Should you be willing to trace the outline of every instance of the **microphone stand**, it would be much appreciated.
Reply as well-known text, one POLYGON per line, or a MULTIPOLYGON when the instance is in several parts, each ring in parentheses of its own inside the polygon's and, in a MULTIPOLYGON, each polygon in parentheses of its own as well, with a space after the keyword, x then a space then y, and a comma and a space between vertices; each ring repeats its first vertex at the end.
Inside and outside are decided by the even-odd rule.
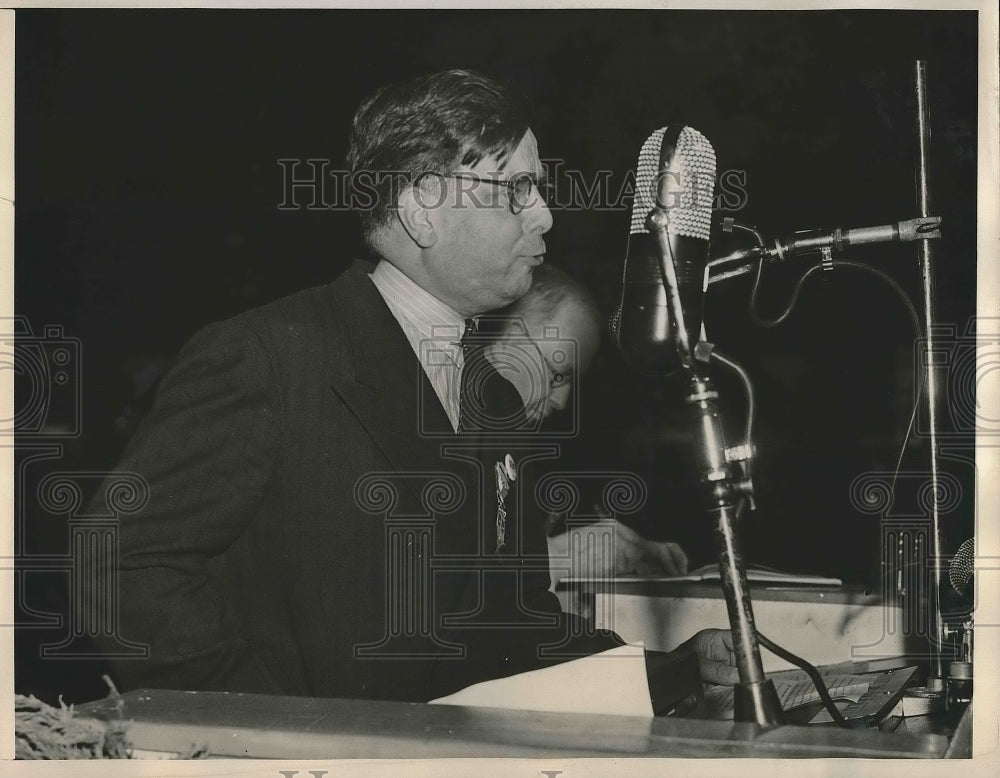
MULTIPOLYGON (((708 511, 715 521, 714 532, 719 554, 722 589, 726 602, 739 678, 734 690, 734 720, 768 726, 786 723, 773 682, 764 676, 744 560, 737 531, 740 508, 752 495, 752 482, 748 477, 737 480, 729 463, 717 400, 718 395, 705 368, 697 364, 690 346, 668 235, 669 215, 659 206, 650 213, 647 224, 656 244, 670 314, 675 325, 674 342, 688 381, 686 402, 692 409, 697 430, 702 483, 705 488, 708 511)), ((745 441, 744 452, 749 451, 750 441, 745 441)))
MULTIPOLYGON (((940 694, 944 692, 946 675, 942 659, 942 650, 946 637, 940 606, 942 545, 939 509, 939 492, 940 478, 938 440, 941 407, 941 395, 939 385, 941 374, 940 360, 935 359, 936 314, 935 305, 937 295, 931 240, 925 239, 918 243, 918 263, 921 275, 923 309, 926 401, 928 413, 931 481, 931 528, 933 549, 931 603, 933 636, 931 642, 931 666, 927 684, 928 690, 940 694)), ((915 63, 915 89, 917 101, 918 162, 917 169, 918 201, 921 217, 927 216, 931 210, 931 199, 929 179, 930 115, 927 99, 926 62, 918 59, 915 63)))
POLYGON ((930 521, 931 549, 930 590, 927 603, 916 601, 915 607, 926 608, 932 633, 929 637, 930 667, 925 691, 928 697, 943 698, 949 674, 942 652, 950 634, 941 610, 941 561, 943 557, 942 528, 938 496, 940 492, 940 457, 939 442, 944 364, 936 357, 938 332, 936 304, 938 294, 935 275, 933 241, 941 238, 941 217, 932 215, 932 199, 930 189, 930 154, 931 126, 927 90, 926 62, 918 59, 915 63, 916 122, 918 154, 916 161, 917 200, 919 215, 915 218, 895 223, 862 228, 800 231, 790 238, 776 239, 770 248, 756 228, 741 224, 730 218, 723 219, 722 228, 726 233, 738 230, 753 237, 755 245, 710 260, 705 267, 704 287, 759 270, 763 263, 782 262, 795 257, 821 254, 823 269, 832 269, 832 254, 851 246, 895 242, 916 242, 922 294, 922 352, 925 407, 929 426, 928 440, 931 489, 930 521))

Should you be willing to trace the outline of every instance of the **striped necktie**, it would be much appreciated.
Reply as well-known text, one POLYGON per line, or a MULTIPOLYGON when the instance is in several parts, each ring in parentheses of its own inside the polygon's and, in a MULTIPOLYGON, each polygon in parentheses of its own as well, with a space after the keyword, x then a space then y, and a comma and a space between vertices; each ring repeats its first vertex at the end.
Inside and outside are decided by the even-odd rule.
POLYGON ((512 384, 500 375, 487 358, 483 350, 487 342, 478 332, 478 323, 473 319, 467 319, 465 332, 462 338, 463 364, 460 386, 459 432, 489 431, 496 432, 509 432, 525 429, 525 410, 520 396, 512 384))

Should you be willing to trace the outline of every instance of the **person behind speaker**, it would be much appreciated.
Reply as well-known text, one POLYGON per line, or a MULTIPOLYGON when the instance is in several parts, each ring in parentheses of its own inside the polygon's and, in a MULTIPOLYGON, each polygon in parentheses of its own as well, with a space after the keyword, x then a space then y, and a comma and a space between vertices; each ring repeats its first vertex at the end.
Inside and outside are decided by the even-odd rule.
MULTIPOLYGON (((567 408, 572 400, 571 394, 579 385, 579 379, 589 366, 599 346, 602 316, 592 295, 585 287, 559 268, 548 262, 535 270, 531 288, 515 302, 489 316, 496 338, 486 349, 486 354, 500 374, 516 387, 524 403, 528 423, 544 437, 546 419, 567 408)), ((559 531, 549 534, 548 544, 553 585, 562 577, 601 577, 630 574, 675 576, 687 574, 688 558, 679 543, 648 540, 620 521, 611 519, 605 506, 595 505, 592 513, 603 518, 599 525, 565 527, 565 517, 552 514, 547 519, 548 526, 559 531)), ((573 440, 561 440, 559 446, 573 445, 573 440)), ((580 613, 579 605, 574 603, 569 606, 580 613)))
MULTIPOLYGON (((151 687, 336 697, 428 700, 479 681, 536 667, 552 633, 519 623, 550 619, 557 634, 567 622, 551 599, 543 522, 510 520, 506 547, 492 541, 496 497, 478 493, 474 461, 446 457, 448 445, 465 446, 459 427, 463 351, 460 339, 468 321, 524 296, 542 262, 552 215, 538 189, 543 172, 535 136, 512 93, 491 79, 469 71, 445 71, 384 87, 363 102, 354 117, 347 156, 364 236, 377 262, 357 261, 329 284, 295 294, 201 330, 181 351, 117 468, 141 476, 149 496, 119 518, 116 560, 97 554, 90 561, 103 580, 116 580, 118 592, 74 591, 76 612, 111 660, 121 688, 151 687), (490 556, 487 569, 435 569, 430 591, 394 590, 388 542, 395 516, 426 516, 427 479, 460 486, 412 541, 429 545, 412 559, 490 556), (514 595, 496 583, 496 561, 518 572, 514 595), (463 614, 523 627, 476 629, 463 614), (417 612, 390 613, 401 602, 417 612)), ((731 682, 734 674, 725 632, 699 638, 707 680, 731 682), (728 660, 713 672, 712 656, 728 660)), ((615 636, 595 635, 591 651, 615 645, 615 636)), ((93 513, 107 515, 104 494, 97 495, 93 513)))

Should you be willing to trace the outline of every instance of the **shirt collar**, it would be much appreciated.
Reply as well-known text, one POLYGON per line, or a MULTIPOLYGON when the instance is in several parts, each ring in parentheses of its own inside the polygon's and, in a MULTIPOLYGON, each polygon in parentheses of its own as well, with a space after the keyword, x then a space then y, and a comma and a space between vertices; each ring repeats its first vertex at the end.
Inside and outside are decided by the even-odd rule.
POLYGON ((439 340, 443 339, 454 342, 461 338, 465 328, 465 318, 420 286, 392 263, 385 260, 380 260, 371 274, 371 278, 393 308, 411 324, 418 329, 422 337, 431 340, 439 340))

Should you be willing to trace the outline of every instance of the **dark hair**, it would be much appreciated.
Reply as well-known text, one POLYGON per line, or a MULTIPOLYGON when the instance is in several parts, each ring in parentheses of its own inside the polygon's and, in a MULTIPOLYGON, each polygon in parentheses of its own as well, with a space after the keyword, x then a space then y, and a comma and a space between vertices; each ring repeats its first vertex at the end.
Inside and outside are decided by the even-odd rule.
POLYGON ((389 223, 395 210, 400 192, 427 172, 450 172, 459 165, 473 166, 487 156, 504 157, 512 152, 529 127, 523 104, 503 85, 479 73, 462 70, 450 70, 423 76, 382 88, 363 102, 354 116, 348 145, 347 164, 351 174, 352 202, 360 217, 365 238, 370 246, 375 232, 389 223))

